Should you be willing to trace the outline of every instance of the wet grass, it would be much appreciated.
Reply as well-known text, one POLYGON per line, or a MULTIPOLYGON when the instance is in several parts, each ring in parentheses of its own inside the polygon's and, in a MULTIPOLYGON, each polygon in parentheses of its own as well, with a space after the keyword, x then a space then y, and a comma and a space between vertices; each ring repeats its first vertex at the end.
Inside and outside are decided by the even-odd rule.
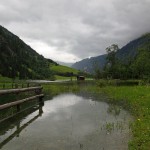
POLYGON ((61 93, 71 92, 75 92, 79 91, 80 87, 75 83, 73 82, 70 82, 66 83, 56 83, 46 84, 42 84, 44 95, 45 93, 46 99, 47 97, 48 96, 53 96, 57 95, 61 93))
MULTIPOLYGON (((85 90, 89 91, 92 93, 105 93, 109 98, 108 102, 114 104, 120 105, 121 106, 130 112, 134 118, 134 120, 130 126, 131 126, 132 135, 132 139, 129 143, 129 149, 132 150, 149 150, 150 146, 150 86, 109 86, 105 84, 106 85, 100 86, 98 84, 94 86, 87 86, 85 90)), ((120 111, 118 110, 120 109, 116 109, 116 112, 120 111)), ((109 129, 109 124, 108 127, 109 129)))
POLYGON ((109 87, 105 87, 101 90, 103 91, 109 95, 111 103, 112 102, 119 103, 125 107, 126 109, 130 111, 130 112, 134 117, 134 121, 131 127, 133 136, 132 141, 129 142, 129 149, 134 150, 149 150, 150 146, 150 87, 148 86, 119 86, 121 87, 107 86, 109 87))

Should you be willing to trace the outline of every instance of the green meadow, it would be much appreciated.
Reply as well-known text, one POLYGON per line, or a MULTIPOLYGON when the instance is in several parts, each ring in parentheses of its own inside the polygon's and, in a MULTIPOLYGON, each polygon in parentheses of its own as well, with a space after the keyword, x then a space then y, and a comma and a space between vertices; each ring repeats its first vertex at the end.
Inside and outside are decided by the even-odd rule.
POLYGON ((73 72, 73 74, 78 74, 79 71, 75 69, 65 66, 59 65, 53 65, 52 67, 51 65, 51 70, 57 73, 62 73, 73 72))

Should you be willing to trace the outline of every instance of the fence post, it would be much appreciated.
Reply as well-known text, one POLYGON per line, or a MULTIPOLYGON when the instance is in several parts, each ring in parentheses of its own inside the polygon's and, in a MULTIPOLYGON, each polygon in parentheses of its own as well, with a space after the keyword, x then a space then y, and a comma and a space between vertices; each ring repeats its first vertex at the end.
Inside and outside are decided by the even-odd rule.
POLYGON ((44 104, 43 97, 39 97, 39 106, 44 106, 44 104))
POLYGON ((28 88, 30 86, 28 82, 27 85, 28 88))
POLYGON ((39 108, 39 115, 42 116, 43 110, 41 105, 39 108))
POLYGON ((18 104, 17 107, 17 112, 20 112, 20 104, 18 104))
POLYGON ((13 90, 14 85, 12 82, 12 88, 13 90))
MULTIPOLYGON (((20 122, 18 122, 17 125, 17 131, 19 131, 20 127, 20 122)), ((19 133, 17 133, 17 137, 19 137, 19 133)))
POLYGON ((18 88, 18 84, 15 84, 15 88, 18 88))

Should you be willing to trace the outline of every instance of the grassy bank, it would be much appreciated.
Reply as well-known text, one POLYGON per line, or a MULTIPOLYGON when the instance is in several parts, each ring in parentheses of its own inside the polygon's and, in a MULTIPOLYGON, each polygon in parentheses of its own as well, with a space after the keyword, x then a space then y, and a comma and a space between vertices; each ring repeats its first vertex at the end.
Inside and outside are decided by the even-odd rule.
POLYGON ((129 145, 129 149, 134 150, 149 150, 150 146, 150 87, 148 86, 124 86, 116 87, 112 86, 108 86, 102 89, 102 90, 109 95, 111 101, 117 103, 119 103, 129 110, 134 117, 134 121, 132 127, 133 137, 132 141, 130 141, 129 145))
POLYGON ((84 91, 88 91, 91 93, 99 94, 98 93, 102 94, 103 93, 107 95, 108 95, 109 99, 108 102, 120 105, 131 113, 134 118, 134 120, 131 127, 132 133, 133 136, 131 141, 129 143, 129 149, 132 150, 149 150, 150 146, 150 86, 108 86, 108 85, 100 87, 98 83, 97 85, 84 87, 84 91))

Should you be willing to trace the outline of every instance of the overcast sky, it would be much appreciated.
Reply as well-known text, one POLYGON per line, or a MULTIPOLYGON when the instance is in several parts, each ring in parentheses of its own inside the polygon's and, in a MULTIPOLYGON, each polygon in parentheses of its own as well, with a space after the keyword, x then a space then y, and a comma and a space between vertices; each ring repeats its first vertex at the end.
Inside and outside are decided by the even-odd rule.
POLYGON ((59 61, 68 62, 75 62, 88 57, 100 55, 105 53, 105 48, 114 43, 118 44, 120 48, 130 41, 138 37, 147 32, 150 32, 150 0, 0 0, 0 24, 5 27, 12 32, 17 35, 39 53, 48 58, 59 61))

